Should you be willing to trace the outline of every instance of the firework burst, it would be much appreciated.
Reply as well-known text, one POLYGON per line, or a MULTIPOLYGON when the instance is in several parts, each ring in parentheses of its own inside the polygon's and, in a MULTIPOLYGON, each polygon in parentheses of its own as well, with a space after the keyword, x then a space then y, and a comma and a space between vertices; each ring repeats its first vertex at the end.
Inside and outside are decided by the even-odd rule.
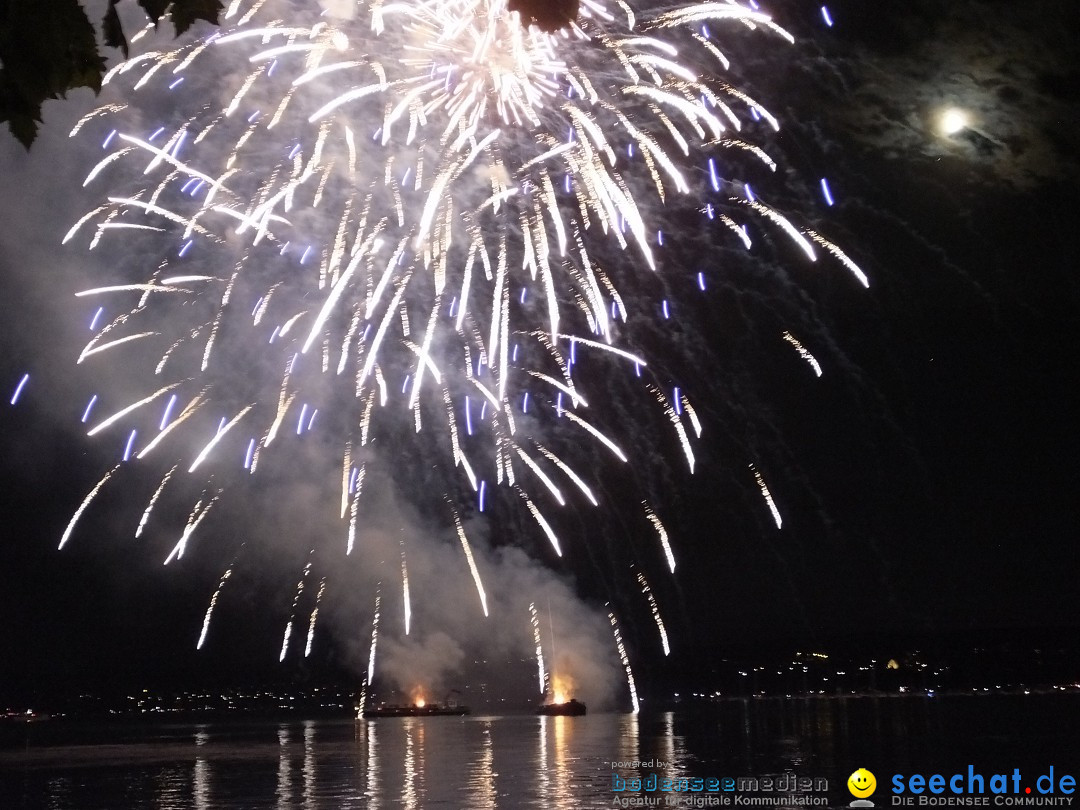
MULTIPOLYGON (((556 554, 563 552, 550 510, 598 503, 590 476, 545 439, 553 419, 620 463, 630 460, 576 365, 602 362, 624 366, 629 380, 649 371, 628 327, 627 286, 659 267, 664 236, 653 213, 678 197, 698 209, 703 223, 716 219, 734 242, 749 245, 747 217, 784 234, 812 261, 818 243, 865 284, 865 276, 839 248, 763 202, 730 173, 746 159, 776 170, 776 163, 754 139, 780 125, 764 106, 726 80, 725 37, 746 35, 774 44, 792 40, 767 14, 730 2, 702 3, 644 16, 623 1, 582 0, 577 20, 552 33, 525 26, 504 0, 439 0, 337 4, 349 13, 305 13, 273 0, 236 1, 228 8, 221 33, 134 57, 111 70, 105 82, 122 87, 127 103, 110 103, 82 119, 72 132, 101 133, 104 153, 83 183, 103 197, 64 237, 92 248, 119 238, 131 249, 115 276, 79 294, 94 302, 94 332, 78 361, 126 364, 143 393, 127 401, 91 401, 86 410, 112 408, 88 427, 88 435, 124 432, 127 457, 163 456, 167 468, 138 525, 141 534, 170 479, 193 475, 203 491, 167 561, 178 557, 221 494, 207 469, 257 472, 285 433, 325 432, 340 464, 341 551, 353 550, 364 478, 380 460, 370 447, 378 437, 414 435, 424 457, 442 456, 448 512, 486 614, 486 593, 457 507, 483 508, 494 487, 516 493, 556 554)), ((685 391, 645 378, 642 394, 657 403, 692 472, 701 424, 685 391)), ((645 506, 672 573, 676 554, 658 515, 645 506)), ((64 533, 65 544, 90 501, 117 470, 113 469, 89 492, 64 533)), ((642 584, 661 632, 665 633, 650 589, 642 584)), ((404 544, 401 569, 406 607, 409 597, 404 544)), ((624 665, 629 668, 614 616, 610 617, 624 665)), ((781 525, 764 482, 754 476, 781 525)))

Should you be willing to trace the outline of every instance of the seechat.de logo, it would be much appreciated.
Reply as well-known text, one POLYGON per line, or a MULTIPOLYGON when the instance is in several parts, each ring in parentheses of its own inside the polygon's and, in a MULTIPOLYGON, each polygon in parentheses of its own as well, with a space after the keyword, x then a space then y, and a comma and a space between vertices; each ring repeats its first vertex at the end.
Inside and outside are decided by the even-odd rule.
POLYGON ((860 768, 854 772, 850 776, 847 783, 849 790, 854 797, 862 799, 871 796, 875 791, 877 784, 874 774, 864 768, 860 768))
POLYGON ((873 803, 865 800, 875 792, 877 784, 874 774, 865 768, 859 768, 850 775, 847 784, 849 792, 857 799, 851 803, 851 807, 872 807, 873 803))

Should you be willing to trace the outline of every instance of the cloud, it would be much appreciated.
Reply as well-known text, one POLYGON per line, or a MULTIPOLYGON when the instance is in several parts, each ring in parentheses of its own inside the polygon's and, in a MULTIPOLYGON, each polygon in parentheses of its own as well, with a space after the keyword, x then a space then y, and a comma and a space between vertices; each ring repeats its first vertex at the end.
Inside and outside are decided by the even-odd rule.
POLYGON ((854 54, 842 54, 832 67, 845 77, 846 90, 833 116, 852 138, 889 158, 963 161, 982 182, 1026 189, 1054 178, 1077 177, 1078 136, 1074 127, 1077 71, 1071 54, 1077 23, 1075 11, 1062 4, 1047 2, 1017 4, 968 2, 907 7, 892 16, 873 7, 880 21, 855 20, 859 43, 854 54), (961 109, 970 117, 970 126, 949 138, 938 128, 941 114, 951 108, 961 109))

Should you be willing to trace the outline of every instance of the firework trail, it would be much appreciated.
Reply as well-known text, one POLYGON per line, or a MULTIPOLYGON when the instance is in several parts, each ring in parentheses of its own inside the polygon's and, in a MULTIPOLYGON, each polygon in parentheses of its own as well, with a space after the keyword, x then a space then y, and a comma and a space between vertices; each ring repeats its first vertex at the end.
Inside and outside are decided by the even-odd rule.
POLYGON ((80 517, 105 484, 119 468, 120 465, 116 465, 98 481, 98 482, 89 492, 71 518, 60 540, 58 548, 63 549, 64 545, 68 542, 80 517))
POLYGON ((204 490, 203 496, 198 500, 192 509, 180 538, 163 563, 167 565, 175 559, 182 558, 190 539, 196 530, 209 513, 211 509, 219 500, 223 491, 219 489, 212 497, 204 490))
POLYGON ((659 518, 648 503, 643 501, 646 517, 652 524, 656 531, 669 566, 670 571, 674 573, 676 565, 673 551, 671 547, 667 531, 663 524, 659 518))
POLYGON ((376 593, 369 655, 366 684, 371 685, 373 682, 375 661, 378 636, 378 628, 381 611, 380 609, 381 597, 381 584, 379 589, 376 593))
POLYGON ((813 241, 823 246, 826 250, 840 261, 843 266, 851 272, 863 287, 869 288, 869 279, 857 264, 853 261, 837 246, 814 231, 809 229, 805 232, 813 241))
POLYGON ((778 529, 782 528, 782 518, 774 500, 765 482, 763 477, 753 463, 748 465, 753 475, 763 497, 771 513, 775 523, 778 529))
POLYGON ((686 413, 696 436, 700 438, 702 434, 702 426, 700 421, 694 408, 684 393, 680 393, 676 398, 676 401, 679 405, 686 413))
POLYGON ((141 517, 135 532, 135 538, 138 539, 144 530, 149 520, 151 512, 161 495, 166 485, 179 466, 177 463, 168 471, 161 481, 151 497, 141 517))
POLYGON ((14 406, 16 405, 25 387, 29 381, 29 373, 25 373, 20 379, 10 399, 9 404, 14 406))
POLYGON ((219 597, 226 583, 233 574, 236 562, 239 551, 223 574, 216 589, 211 597, 204 619, 196 647, 197 650, 202 648, 205 642, 208 632, 212 616, 219 597))
POLYGON ((489 615, 486 595, 469 541, 464 531, 459 514, 451 505, 455 527, 477 590, 485 618, 489 615))
POLYGON ((359 497, 365 474, 365 467, 361 466, 351 478, 351 502, 349 508, 349 522, 348 535, 346 547, 346 555, 351 554, 354 548, 359 510, 359 497))
POLYGON ((547 674, 545 669, 540 628, 538 613, 534 602, 529 603, 530 616, 538 668, 539 688, 541 694, 545 694, 547 690, 547 674))
MULTIPOLYGON (((729 2, 693 4, 656 14, 637 12, 624 1, 582 0, 578 18, 555 34, 523 26, 504 0, 409 0, 403 3, 358 2, 350 19, 308 13, 276 0, 233 0, 224 15, 221 33, 136 56, 110 70, 104 83, 123 87, 130 99, 94 110, 71 131, 102 136, 103 157, 89 170, 84 186, 108 189, 63 238, 92 248, 122 239, 131 264, 78 295, 94 302, 96 330, 77 360, 148 369, 137 395, 87 431, 91 437, 114 429, 149 438, 134 455, 141 460, 160 448, 171 466, 143 514, 140 531, 173 472, 234 465, 254 475, 273 444, 286 465, 295 442, 323 430, 342 465, 340 508, 346 554, 354 549, 364 478, 375 476, 373 441, 415 433, 417 456, 445 459, 445 493, 456 504, 474 499, 482 513, 491 484, 515 492, 558 556, 562 553, 551 510, 597 502, 590 476, 544 445, 554 423, 626 464, 630 460, 599 409, 590 410, 589 376, 576 368, 603 363, 624 369, 630 385, 651 366, 632 346, 629 312, 639 270, 660 271, 663 240, 658 213, 681 197, 749 249, 747 219, 785 234, 813 262, 817 243, 865 284, 867 278, 839 248, 766 203, 730 173, 745 159, 775 171, 777 164, 757 143, 780 125, 763 105, 725 80, 724 38, 740 28, 763 43, 792 40, 767 14, 729 2), (135 100, 150 127, 130 126, 135 100), (167 400, 160 422, 149 414, 151 404, 167 400)), ((702 425, 682 389, 648 376, 643 389, 671 425, 691 473, 702 425)), ((167 562, 178 557, 219 496, 204 490, 167 562)), ((486 615, 487 597, 456 510, 454 527, 486 615)), ((662 523, 646 504, 671 573, 676 560, 662 523)), ((82 513, 116 468, 92 489, 62 535, 65 545, 82 513)), ((412 615, 403 542, 401 563, 406 635, 412 615)))
POLYGON ((404 619, 404 631, 406 636, 409 635, 411 622, 411 613, 412 615, 408 573, 406 559, 404 540, 400 541, 401 563, 402 595, 403 599, 404 619))
POLYGON ((637 715, 640 711, 640 705, 634 678, 627 653, 621 635, 617 620, 614 613, 608 612, 609 619, 613 632, 616 645, 627 679, 628 688, 632 704, 632 713, 637 715))
POLYGON ((677 389, 674 402, 670 401, 665 393, 658 387, 651 383, 647 386, 661 406, 665 414, 674 427, 688 464, 690 472, 693 473, 694 467, 696 461, 689 438, 682 421, 681 415, 683 400, 677 389))
POLYGON ((814 371, 817 377, 821 377, 823 372, 820 365, 816 359, 802 344, 799 340, 792 335, 789 331, 785 331, 782 336, 784 340, 793 346, 799 354, 811 367, 814 371))
MULTIPOLYGON (((304 590, 306 579, 310 572, 312 567, 312 562, 310 556, 314 554, 314 549, 309 552, 309 559, 304 568, 302 575, 298 581, 296 590, 291 607, 290 616, 285 628, 281 650, 279 656, 279 662, 284 661, 287 652, 295 618, 295 614, 299 601, 304 590)), ((313 632, 314 621, 314 617, 311 626, 313 632)))
POLYGON ((657 626, 659 632, 665 657, 670 655, 670 648, 666 629, 660 613, 658 605, 650 587, 643 573, 639 572, 637 578, 639 584, 642 592, 646 597, 649 603, 652 616, 657 626))
POLYGON ((310 656, 312 648, 315 630, 319 609, 326 587, 326 577, 322 577, 317 594, 315 604, 310 616, 308 631, 304 655, 305 658, 310 656))

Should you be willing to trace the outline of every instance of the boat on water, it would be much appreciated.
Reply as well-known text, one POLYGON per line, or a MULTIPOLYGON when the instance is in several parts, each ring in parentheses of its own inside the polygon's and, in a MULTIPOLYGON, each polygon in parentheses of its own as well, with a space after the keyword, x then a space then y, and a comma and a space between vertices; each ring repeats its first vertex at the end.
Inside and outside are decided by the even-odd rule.
POLYGON ((541 704, 536 710, 536 714, 546 716, 584 716, 587 712, 587 708, 585 704, 573 698, 563 702, 556 702, 541 704))
POLYGON ((470 709, 466 706, 458 704, 420 703, 411 704, 382 704, 361 710, 361 716, 365 719, 387 717, 418 717, 441 716, 461 716, 470 714, 470 709))

